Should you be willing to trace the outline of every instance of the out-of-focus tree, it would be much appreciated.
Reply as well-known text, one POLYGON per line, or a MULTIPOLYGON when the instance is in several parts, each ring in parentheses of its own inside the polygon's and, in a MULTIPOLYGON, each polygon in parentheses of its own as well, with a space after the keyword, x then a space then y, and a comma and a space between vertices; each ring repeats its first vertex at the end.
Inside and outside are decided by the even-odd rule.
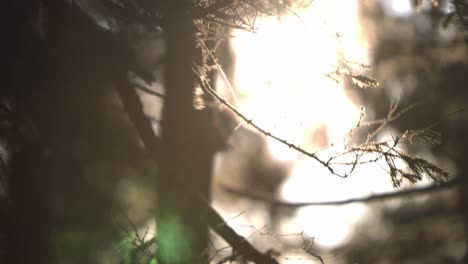
POLYGON ((154 5, 147 1, 51 1, 36 1, 31 5, 23 3, 8 3, 3 10, 13 15, 12 21, 5 19, 2 24, 10 36, 2 49, 6 54, 8 70, 2 96, 2 136, 8 154, 10 217, 7 236, 10 241, 7 251, 7 263, 44 263, 70 261, 81 263, 99 263, 108 253, 109 242, 115 238, 111 216, 114 209, 114 196, 120 182, 135 175, 154 175, 141 181, 154 181, 155 161, 158 165, 157 185, 148 184, 158 188, 158 259, 164 263, 206 263, 207 229, 208 223, 247 258, 268 263, 275 263, 270 256, 259 253, 244 239, 232 231, 209 205, 209 186, 212 156, 224 143, 215 126, 210 108, 196 109, 193 104, 196 83, 203 82, 206 56, 199 47, 208 35, 213 35, 210 22, 218 25, 224 21, 232 27, 243 18, 239 15, 235 21, 229 11, 220 11, 230 5, 230 10, 249 8, 248 4, 198 1, 162 1, 154 5), (138 36, 137 28, 145 28, 147 34, 156 34, 162 28, 168 46, 165 63, 165 88, 162 127, 162 141, 155 136, 149 118, 145 117, 140 101, 127 76, 128 71, 138 74, 145 81, 150 81, 153 77, 125 44, 135 44, 134 39, 129 40, 125 32, 138 36), (110 12, 103 15, 85 7, 97 7, 110 12), (226 15, 216 23, 215 12, 226 15), (136 127, 129 126, 128 118, 136 127), (19 138, 10 138, 7 132, 19 138))
POLYGON ((346 254, 344 262, 377 263, 466 263, 466 180, 466 164, 461 157, 466 156, 467 140, 467 123, 466 107, 468 103, 468 95, 465 88, 467 81, 467 61, 466 28, 467 2, 456 1, 411 1, 413 9, 402 13, 391 12, 391 3, 382 1, 370 1, 363 5, 362 11, 373 47, 372 75, 380 81, 380 88, 366 91, 356 89, 362 96, 367 108, 375 110, 377 116, 385 115, 391 102, 398 99, 402 102, 419 104, 402 118, 392 123, 392 128, 399 132, 422 126, 439 132, 442 140, 434 145, 415 142, 406 146, 411 153, 419 153, 443 167, 448 169, 458 182, 449 189, 417 198, 401 198, 396 200, 374 204, 374 219, 370 219, 357 231, 352 243, 335 251, 346 254))
MULTIPOLYGON (((347 177, 361 161, 362 153, 377 152, 387 162, 394 185, 399 188, 403 181, 418 182, 424 174, 438 182, 446 181, 447 174, 430 162, 404 154, 388 142, 365 142, 344 152, 356 156, 356 161, 348 164, 350 171, 342 174, 334 170, 333 164, 340 154, 325 160, 263 129, 241 114, 214 91, 212 71, 219 70, 219 64, 213 55, 219 43, 229 37, 229 29, 234 28, 253 31, 255 18, 261 15, 281 15, 293 6, 293 1, 202 0, 156 1, 82 1, 38 0, 31 3, 9 1, 2 7, 6 40, 2 49, 8 65, 1 95, 1 134, 9 161, 6 168, 10 177, 9 186, 10 220, 7 224, 9 243, 6 263, 52 263, 56 262, 99 263, 106 259, 118 258, 109 248, 109 242, 117 238, 110 216, 126 202, 116 205, 115 192, 123 180, 130 178, 158 189, 158 206, 150 213, 138 213, 137 226, 151 219, 150 215, 157 211, 157 241, 138 240, 137 246, 149 261, 161 263, 203 263, 208 261, 208 225, 233 247, 232 257, 224 261, 244 259, 262 263, 278 263, 273 259, 274 252, 260 253, 244 238, 236 234, 209 205, 211 173, 213 155, 225 147, 225 138, 217 109, 220 105, 260 132, 319 162, 337 176, 347 177), (164 99, 160 126, 160 137, 156 136, 149 118, 145 115, 140 99, 128 77, 129 72, 139 76, 139 89, 164 99), (159 35, 163 34, 167 51, 153 63, 143 63, 136 58, 131 48, 137 41, 131 37, 159 35), (151 90, 140 83, 155 81, 152 68, 164 64, 164 95, 151 90), (394 166, 394 159, 407 163, 409 172, 394 166), (201 98, 204 103, 197 105, 194 101, 201 98), (147 243, 158 246, 155 251, 147 243)), ((400 134, 394 141, 423 138, 426 133, 400 134)), ((372 85, 373 80, 362 75, 349 75, 350 79, 372 85)), ((463 23, 464 6, 456 2, 455 16, 463 23)), ((128 185, 122 185, 126 194, 131 194, 128 185)), ((134 256, 127 256, 126 261, 136 261, 134 256)))

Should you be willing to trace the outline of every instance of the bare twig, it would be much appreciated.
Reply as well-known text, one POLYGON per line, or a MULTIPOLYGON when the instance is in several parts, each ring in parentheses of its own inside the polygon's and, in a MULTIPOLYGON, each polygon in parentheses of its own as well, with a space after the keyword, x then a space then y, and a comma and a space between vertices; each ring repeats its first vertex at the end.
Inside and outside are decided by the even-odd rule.
POLYGON ((315 238, 311 237, 303 232, 301 232, 300 235, 302 242, 302 250, 308 254, 319 260, 322 264, 324 264, 324 262, 323 258, 319 255, 311 251, 311 249, 314 243, 314 239, 315 238), (311 240, 309 241, 311 242, 307 243, 307 239, 311 240))
POLYGON ((153 90, 140 84, 136 83, 131 83, 136 86, 134 87, 136 88, 150 95, 151 95, 164 99, 165 97, 165 95, 156 91, 153 90))
POLYGON ((342 175, 335 172, 332 167, 329 166, 329 162, 326 162, 320 159, 316 154, 317 153, 310 152, 304 149, 299 146, 292 143, 268 131, 267 131, 258 125, 251 119, 247 118, 246 116, 241 113, 233 106, 217 93, 206 80, 202 77, 198 71, 194 67, 194 72, 195 72, 200 82, 203 89, 214 97, 222 104, 244 121, 248 125, 249 125, 258 131, 262 134, 275 140, 305 155, 314 159, 323 165, 333 174, 340 177, 347 177, 342 175))
POLYGON ((443 116, 438 120, 435 122, 429 125, 425 128, 423 129, 430 129, 434 128, 438 126, 444 121, 448 119, 457 114, 464 113, 465 111, 465 109, 459 109, 443 116))
POLYGON ((425 103, 422 102, 416 102, 407 106, 395 114, 393 115, 387 115, 387 117, 385 118, 368 121, 365 121, 361 124, 364 126, 379 125, 377 124, 387 123, 395 121, 408 112, 421 105, 425 103))
POLYGON ((239 190, 226 185, 222 185, 221 188, 226 191, 235 195, 265 202, 277 206, 291 208, 314 206, 334 206, 345 205, 353 203, 363 203, 380 201, 390 199, 399 198, 440 191, 452 188, 458 185, 460 180, 452 180, 448 182, 440 184, 432 184, 425 187, 415 188, 394 192, 389 192, 373 195, 358 198, 330 201, 308 202, 303 202, 295 203, 278 200, 274 198, 245 190, 239 190))
POLYGON ((223 258, 216 263, 218 264, 231 263, 235 261, 238 257, 241 257, 241 255, 239 255, 239 253, 233 250, 232 249, 232 254, 229 255, 223 258))
MULTIPOLYGON (((311 250, 314 245, 315 238, 308 235, 303 231, 296 233, 278 234, 266 231, 266 226, 262 227, 263 228, 258 228, 253 225, 245 225, 244 227, 250 228, 258 234, 263 236, 267 236, 271 238, 276 242, 281 243, 280 239, 286 237, 299 237, 301 241, 302 248, 300 250, 318 260, 323 264, 324 262, 322 257, 316 253, 311 250)), ((273 255, 279 255, 279 253, 272 250, 269 252, 273 255)), ((286 259, 290 259, 290 258, 283 256, 280 258, 286 259)))

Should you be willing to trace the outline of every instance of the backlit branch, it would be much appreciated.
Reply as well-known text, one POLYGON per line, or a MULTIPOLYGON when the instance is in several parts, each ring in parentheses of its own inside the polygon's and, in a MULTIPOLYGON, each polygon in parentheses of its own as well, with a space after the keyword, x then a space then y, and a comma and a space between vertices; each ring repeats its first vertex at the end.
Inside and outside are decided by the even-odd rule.
MULTIPOLYGON (((406 154, 396 148, 400 142, 405 142, 412 143, 416 138, 423 139, 426 137, 425 143, 437 142, 437 134, 427 132, 426 130, 406 132, 397 136, 392 143, 390 140, 382 142, 370 142, 371 138, 388 123, 395 120, 415 106, 409 106, 398 112, 397 111, 397 103, 393 103, 390 108, 387 118, 375 124, 381 124, 374 131, 370 133, 365 143, 350 148, 342 152, 332 155, 328 160, 324 160, 318 157, 316 152, 311 152, 278 136, 256 124, 253 120, 241 113, 214 90, 206 77, 200 73, 200 67, 194 65, 193 70, 196 74, 202 88, 219 102, 226 107, 247 124, 262 134, 275 140, 300 153, 312 158, 324 166, 332 174, 339 177, 345 178, 353 172, 358 165, 373 162, 381 160, 385 161, 389 168, 389 173, 395 187, 400 187, 404 178, 414 183, 421 180, 424 175, 439 183, 448 180, 448 173, 444 171, 434 164, 423 159, 406 154), (349 170, 344 173, 337 173, 332 165, 345 165, 349 166, 349 170), (347 155, 355 155, 351 162, 342 162, 338 160, 347 155), (396 160, 403 162, 408 167, 403 169, 397 166, 396 160), (366 154, 375 154, 372 159, 362 159, 366 154)), ((361 122, 356 126, 359 127, 361 122)), ((212 55, 210 51, 207 52, 212 55)))
POLYGON ((440 184, 435 183, 425 187, 420 187, 394 192, 387 192, 363 197, 329 201, 307 202, 303 202, 295 203, 279 200, 269 196, 246 190, 241 190, 225 185, 221 185, 222 189, 232 194, 250 199, 261 201, 270 204, 281 207, 289 208, 293 208, 313 206, 335 206, 346 205, 354 203, 366 203, 382 201, 386 200, 413 196, 442 191, 455 187, 459 184, 459 180, 452 180, 448 182, 440 184))
MULTIPOLYGON (((249 235, 249 238, 255 236, 261 236, 269 238, 274 242, 280 245, 284 245, 283 243, 285 238, 292 238, 297 237, 300 241, 301 247, 294 250, 297 254, 297 251, 302 252, 313 257, 309 259, 319 260, 318 261, 323 264, 325 263, 322 257, 318 254, 313 251, 314 244, 315 238, 308 235, 303 231, 302 232, 294 233, 279 234, 268 231, 268 227, 266 226, 259 228, 253 225, 242 225, 238 227, 247 228, 254 231, 249 235)), ((242 255, 239 255, 235 250, 231 250, 229 254, 222 258, 217 262, 219 264, 230 263, 238 261, 243 260, 242 255)), ((282 254, 274 250, 270 250, 266 253, 277 258, 287 260, 305 260, 305 258, 295 257, 288 257, 287 254, 282 254)), ((211 259, 212 261, 217 254, 226 253, 227 250, 232 249, 230 246, 226 246, 219 249, 217 249, 215 255, 211 259)))
POLYGON ((225 106, 248 125, 252 127, 264 135, 273 139, 285 145, 290 148, 295 150, 305 155, 314 159, 326 167, 327 167, 330 172, 340 177, 340 175, 335 173, 328 163, 320 159, 316 154, 317 153, 310 152, 304 149, 299 146, 292 143, 264 129, 255 123, 252 118, 248 118, 240 112, 233 106, 217 93, 211 86, 208 80, 199 74, 198 70, 194 69, 195 74, 196 73, 201 85, 204 90, 218 100, 221 104, 225 106))

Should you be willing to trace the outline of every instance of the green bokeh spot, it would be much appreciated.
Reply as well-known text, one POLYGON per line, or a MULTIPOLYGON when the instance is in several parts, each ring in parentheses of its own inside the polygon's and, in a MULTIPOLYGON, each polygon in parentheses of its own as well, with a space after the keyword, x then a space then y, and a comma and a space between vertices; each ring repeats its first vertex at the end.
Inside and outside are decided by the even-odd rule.
POLYGON ((159 219, 160 223, 158 227, 158 244, 159 254, 164 263, 189 263, 192 258, 191 254, 192 240, 192 236, 188 228, 184 226, 181 220, 177 215, 173 214, 174 215, 167 215, 159 219))
POLYGON ((124 264, 131 264, 132 260, 131 252, 136 249, 133 243, 133 242, 136 236, 135 234, 130 234, 132 235, 128 235, 118 242, 113 245, 113 249, 118 252, 122 256, 124 264))

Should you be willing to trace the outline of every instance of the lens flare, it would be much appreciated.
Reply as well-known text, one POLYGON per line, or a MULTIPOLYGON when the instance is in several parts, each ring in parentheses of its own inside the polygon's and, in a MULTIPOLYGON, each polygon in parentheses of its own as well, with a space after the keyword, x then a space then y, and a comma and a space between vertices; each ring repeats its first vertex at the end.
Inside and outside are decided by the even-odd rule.
MULTIPOLYGON (((337 66, 344 61, 357 61, 365 64, 369 63, 369 45, 362 35, 357 1, 316 0, 305 10, 300 10, 295 15, 261 18, 257 25, 258 30, 255 34, 243 31, 236 31, 232 44, 236 55, 235 88, 239 99, 237 103, 240 112, 268 131, 309 151, 317 150, 332 142, 341 142, 349 130, 356 125, 360 115, 359 106, 352 102, 341 79, 331 79, 326 75, 335 71, 337 66)), ((283 198, 290 201, 300 201, 344 199, 369 193, 369 183, 373 185, 372 191, 385 191, 391 189, 391 185, 383 177, 347 180, 331 176, 322 165, 309 158, 301 156, 280 143, 269 139, 269 146, 274 156, 280 160, 289 160, 296 164, 282 190, 283 198)), ((317 237, 316 242, 323 246, 335 246, 346 241, 352 227, 366 212, 366 207, 362 205, 353 205, 338 208, 305 208, 298 211, 295 219, 290 223, 284 223, 285 227, 293 225, 317 237)), ((324 152, 339 151, 335 146, 324 152)))

